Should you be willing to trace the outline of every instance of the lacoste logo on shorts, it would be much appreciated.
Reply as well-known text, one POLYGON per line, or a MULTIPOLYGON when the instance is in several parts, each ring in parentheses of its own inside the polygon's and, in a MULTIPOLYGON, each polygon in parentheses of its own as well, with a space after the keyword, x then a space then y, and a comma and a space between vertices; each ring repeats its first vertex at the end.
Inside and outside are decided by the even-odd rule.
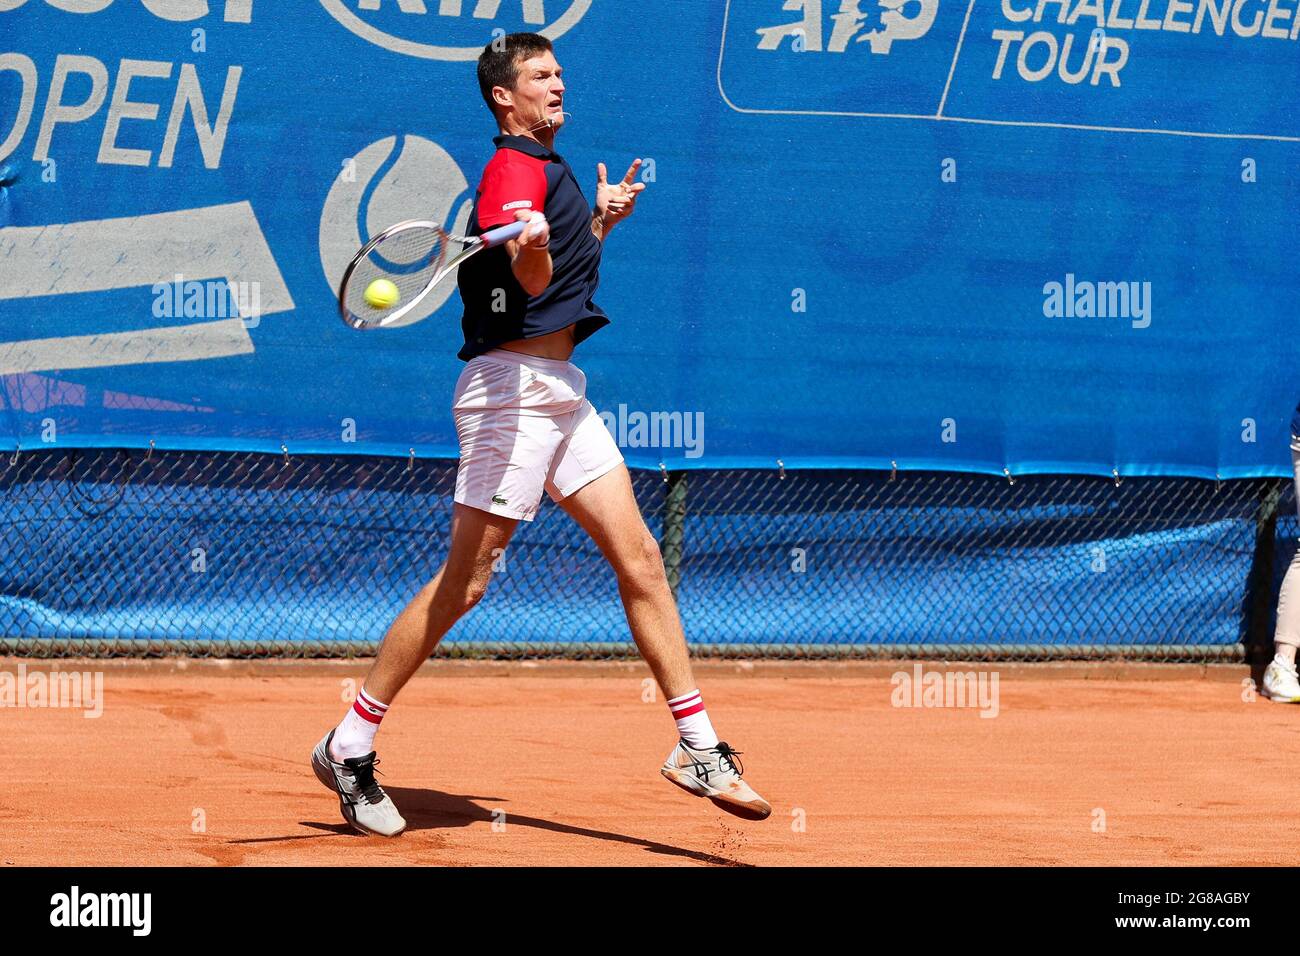
POLYGON ((491 499, 493 503, 496 503, 504 505, 508 503, 507 499, 498 495, 494 495, 491 499))

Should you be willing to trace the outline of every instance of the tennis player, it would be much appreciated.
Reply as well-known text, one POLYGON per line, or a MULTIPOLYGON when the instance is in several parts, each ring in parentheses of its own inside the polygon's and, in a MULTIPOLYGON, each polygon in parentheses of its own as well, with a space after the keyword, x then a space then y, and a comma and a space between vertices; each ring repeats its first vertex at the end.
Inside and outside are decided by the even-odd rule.
MULTIPOLYGON (((1285 575, 1279 596, 1275 637, 1275 657, 1265 669, 1263 684, 1265 695, 1275 702, 1300 703, 1300 682, 1297 678, 1296 658, 1297 648, 1300 644, 1300 550, 1294 557, 1285 575)), ((1300 405, 1297 405, 1291 424, 1291 451, 1296 484, 1297 501, 1300 502, 1300 405)))
POLYGON ((519 238, 470 259, 458 272, 464 341, 458 357, 468 362, 456 384, 452 409, 461 447, 446 562, 392 623, 354 705, 312 753, 312 767, 322 782, 339 795, 343 817, 360 831, 395 837, 407 824, 375 778, 374 738, 397 695, 454 623, 482 598, 499 557, 521 521, 533 520, 544 491, 589 534, 613 568, 632 635, 666 698, 679 739, 660 771, 668 780, 738 816, 763 820, 772 808, 743 779, 737 750, 718 740, 691 669, 687 646, 656 541, 642 519, 619 448, 585 394, 586 377, 570 360, 575 347, 610 322, 593 300, 605 243, 616 226, 632 214, 644 183, 635 181, 642 160, 634 161, 621 182, 609 183, 604 164, 599 164, 594 210, 588 203, 571 168, 552 147, 563 124, 565 85, 549 39, 521 32, 485 48, 478 60, 478 85, 499 129, 495 153, 482 175, 469 225, 475 234, 522 219, 531 224, 519 238))

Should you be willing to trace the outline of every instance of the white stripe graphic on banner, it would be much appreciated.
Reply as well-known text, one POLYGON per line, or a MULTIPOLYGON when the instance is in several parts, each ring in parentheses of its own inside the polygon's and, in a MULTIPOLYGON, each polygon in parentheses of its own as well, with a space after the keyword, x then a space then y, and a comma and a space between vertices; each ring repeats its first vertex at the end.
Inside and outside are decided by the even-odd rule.
MULTIPOLYGON (((260 290, 258 316, 293 310, 294 303, 249 202, 241 202, 133 217, 0 229, 0 300, 153 286, 182 276, 189 280, 223 279, 232 286, 255 282, 260 290)), ((243 321, 244 302, 240 302, 241 316, 182 325, 0 343, 0 369, 5 373, 207 359, 251 352, 254 347, 243 321)), ((150 292, 139 312, 152 319, 150 292)))

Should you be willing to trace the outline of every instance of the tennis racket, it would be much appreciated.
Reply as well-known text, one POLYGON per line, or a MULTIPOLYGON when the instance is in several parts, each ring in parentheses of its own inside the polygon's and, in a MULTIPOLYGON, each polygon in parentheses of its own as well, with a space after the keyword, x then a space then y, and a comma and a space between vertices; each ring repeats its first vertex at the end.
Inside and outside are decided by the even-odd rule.
POLYGON ((371 329, 392 325, 416 308, 438 283, 476 253, 519 237, 531 223, 520 221, 496 228, 476 237, 452 235, 433 222, 414 220, 396 224, 373 238, 361 248, 345 271, 338 295, 340 314, 346 324, 355 329, 371 329), (397 287, 397 300, 387 307, 376 307, 367 302, 366 291, 373 281, 387 279, 397 287))

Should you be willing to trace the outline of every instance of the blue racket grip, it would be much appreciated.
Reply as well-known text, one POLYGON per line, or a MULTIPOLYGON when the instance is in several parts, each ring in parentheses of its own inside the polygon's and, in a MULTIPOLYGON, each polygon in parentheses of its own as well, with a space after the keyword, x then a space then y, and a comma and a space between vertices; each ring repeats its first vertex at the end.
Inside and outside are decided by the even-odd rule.
POLYGON ((498 245, 508 240, 519 238, 530 223, 523 221, 518 221, 507 225, 493 229, 483 234, 481 238, 486 247, 498 245))

